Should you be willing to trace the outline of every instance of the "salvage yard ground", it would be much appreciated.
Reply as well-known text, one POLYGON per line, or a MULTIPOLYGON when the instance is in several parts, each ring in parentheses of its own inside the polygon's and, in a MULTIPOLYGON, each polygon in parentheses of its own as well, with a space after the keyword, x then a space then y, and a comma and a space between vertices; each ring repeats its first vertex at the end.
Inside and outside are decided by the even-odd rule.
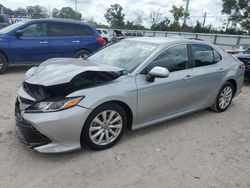
POLYGON ((215 113, 209 110, 204 110, 181 118, 140 130, 132 132, 127 132, 121 141, 114 147, 110 149, 102 151, 92 151, 86 148, 75 152, 63 154, 41 154, 29 149, 25 146, 16 138, 15 131, 14 106, 15 98, 15 90, 17 86, 24 79, 24 72, 29 68, 25 67, 10 67, 7 73, 0 76, 0 188, 45 187, 61 188, 80 187, 95 187, 100 188, 111 187, 140 187, 144 188, 148 187, 193 188, 231 188, 240 187, 245 188, 250 187, 250 82, 246 82, 241 94, 234 99, 230 108, 225 113, 215 113))

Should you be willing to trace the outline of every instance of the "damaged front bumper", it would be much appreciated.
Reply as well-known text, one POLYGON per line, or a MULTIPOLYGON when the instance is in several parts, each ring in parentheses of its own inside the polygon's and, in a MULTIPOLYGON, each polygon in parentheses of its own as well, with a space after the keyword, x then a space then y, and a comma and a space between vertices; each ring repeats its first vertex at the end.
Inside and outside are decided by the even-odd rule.
POLYGON ((81 132, 86 119, 91 112, 91 109, 86 108, 79 106, 75 106, 71 108, 64 110, 55 112, 37 113, 28 113, 22 110, 20 106, 28 104, 19 104, 22 103, 28 103, 30 100, 23 100, 23 89, 19 88, 17 92, 19 98, 22 98, 21 102, 17 99, 15 108, 16 126, 16 132, 18 137, 22 142, 30 147, 35 150, 42 153, 49 153, 66 152, 74 150, 81 148, 81 132))

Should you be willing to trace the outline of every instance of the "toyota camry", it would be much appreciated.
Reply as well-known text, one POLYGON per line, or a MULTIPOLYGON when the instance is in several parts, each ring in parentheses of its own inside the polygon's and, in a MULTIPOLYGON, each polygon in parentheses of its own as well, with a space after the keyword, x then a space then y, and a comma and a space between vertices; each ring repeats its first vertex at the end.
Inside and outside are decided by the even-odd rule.
POLYGON ((38 66, 28 70, 22 83, 17 90, 17 98, 15 106, 16 126, 16 132, 21 141, 35 150, 44 153, 64 152, 78 149, 84 146, 97 150, 109 148, 120 140, 126 129, 133 130, 152 125, 203 109, 210 108, 217 112, 223 112, 230 106, 232 99, 240 93, 243 82, 245 65, 238 60, 215 45, 201 41, 169 38, 154 38, 143 37, 126 39, 103 49, 91 55, 87 59, 61 58, 49 59, 38 66))

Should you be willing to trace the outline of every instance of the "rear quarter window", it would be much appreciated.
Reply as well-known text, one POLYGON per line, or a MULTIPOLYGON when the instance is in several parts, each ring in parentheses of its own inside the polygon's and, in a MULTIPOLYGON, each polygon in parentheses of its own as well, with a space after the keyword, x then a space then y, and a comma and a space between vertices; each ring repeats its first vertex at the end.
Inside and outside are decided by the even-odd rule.
POLYGON ((79 36, 90 36, 94 34, 94 33, 93 29, 88 26, 84 25, 78 25, 77 28, 79 36))

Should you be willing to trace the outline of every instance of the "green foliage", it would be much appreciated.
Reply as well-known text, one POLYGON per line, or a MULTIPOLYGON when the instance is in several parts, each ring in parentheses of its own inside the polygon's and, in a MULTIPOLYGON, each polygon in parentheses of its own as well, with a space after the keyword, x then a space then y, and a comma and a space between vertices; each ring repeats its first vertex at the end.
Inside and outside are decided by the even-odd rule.
POLYGON ((34 5, 36 6, 27 6, 26 11, 27 9, 27 14, 28 14, 30 18, 44 18, 48 17, 48 11, 45 7, 38 5, 34 5))
POLYGON ((60 10, 56 9, 57 8, 53 9, 52 14, 53 18, 63 18, 70 19, 81 20, 82 14, 75 11, 70 7, 64 7, 60 10))
POLYGON ((139 24, 135 24, 134 22, 127 21, 125 25, 125 28, 131 30, 145 30, 146 29, 143 25, 139 24))
POLYGON ((249 8, 247 6, 247 0, 222 0, 222 13, 227 14, 230 16, 229 19, 234 27, 236 28, 237 24, 240 24, 243 29, 248 30, 249 35, 250 33, 250 21, 248 17, 249 8))
POLYGON ((171 11, 170 9, 170 14, 171 12, 174 18, 174 22, 179 23, 180 20, 186 18, 188 19, 190 15, 187 11, 186 13, 184 9, 181 5, 181 7, 177 7, 174 5, 173 4, 171 11))
POLYGON ((161 14, 159 9, 156 11, 151 11, 151 13, 150 13, 148 18, 148 22, 150 25, 150 29, 153 30, 153 28, 157 26, 162 19, 162 12, 161 14))
POLYGON ((166 31, 170 29, 170 24, 169 26, 170 22, 170 21, 166 16, 163 21, 162 19, 162 21, 151 26, 152 31, 153 30, 162 31, 166 31))
POLYGON ((122 13, 123 7, 122 9, 121 5, 117 4, 113 4, 112 6, 111 4, 111 7, 107 9, 106 13, 104 15, 105 18, 112 28, 124 28, 125 22, 124 24, 124 20, 125 14, 122 13))

